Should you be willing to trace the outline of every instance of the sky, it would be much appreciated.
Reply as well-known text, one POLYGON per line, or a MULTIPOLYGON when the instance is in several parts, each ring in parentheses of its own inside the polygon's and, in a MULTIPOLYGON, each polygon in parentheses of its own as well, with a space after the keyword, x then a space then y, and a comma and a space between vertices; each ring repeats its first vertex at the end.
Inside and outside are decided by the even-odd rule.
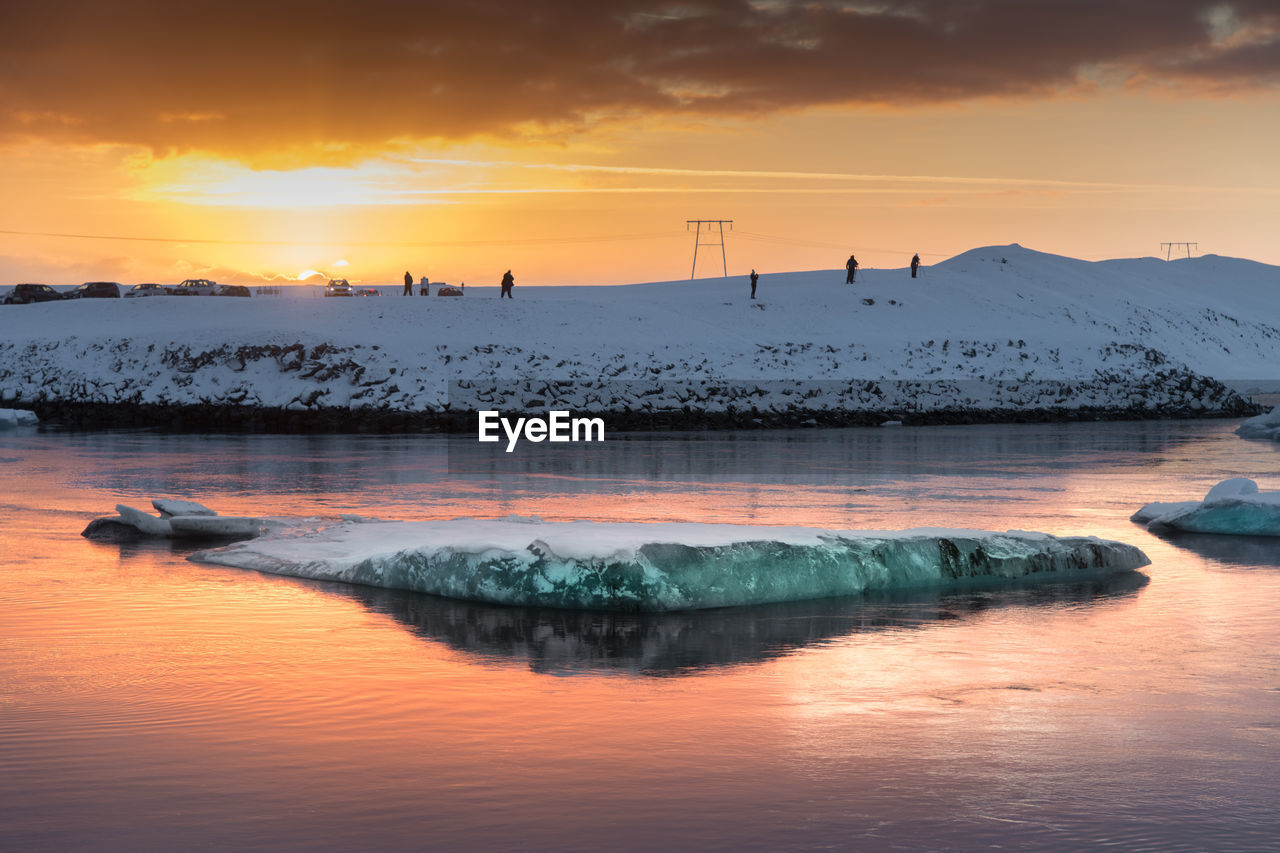
POLYGON ((6 0, 0 7, 0 283, 175 282, 194 276, 248 284, 345 277, 355 282, 396 282, 406 270, 436 281, 494 284, 509 267, 520 285, 614 283, 842 267, 851 252, 867 267, 903 267, 917 251, 926 265, 976 246, 1011 243, 1081 258, 1163 256, 1162 241, 1196 242, 1196 251, 1280 262, 1280 2, 1180 0, 807 0, 400 2, 329 0, 181 2, 6 0), (695 219, 733 221, 703 240, 694 268, 695 219))

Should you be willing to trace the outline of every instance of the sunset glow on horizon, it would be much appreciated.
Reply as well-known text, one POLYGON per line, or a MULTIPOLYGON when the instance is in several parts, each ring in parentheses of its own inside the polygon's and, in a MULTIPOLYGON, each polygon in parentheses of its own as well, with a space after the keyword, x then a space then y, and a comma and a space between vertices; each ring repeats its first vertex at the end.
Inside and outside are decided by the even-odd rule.
POLYGON ((7 204, 0 218, 0 286, 28 280, 63 285, 93 279, 171 282, 197 276, 242 283, 295 281, 338 265, 352 282, 395 283, 405 269, 434 280, 493 284, 510 267, 522 284, 615 283, 687 278, 693 241, 686 219, 733 219, 725 244, 730 274, 840 268, 851 250, 869 267, 902 267, 915 251, 929 264, 978 245, 1010 243, 1090 259, 1157 255, 1163 241, 1195 241, 1200 251, 1280 263, 1280 163, 1271 151, 1280 133, 1280 12, 1265 2, 982 3, 894 2, 875 5, 715 0, 678 5, 630 0, 587 9, 576 3, 335 3, 319 4, 15 3, 0 12, 12 49, 0 65, 0 179, 7 204))

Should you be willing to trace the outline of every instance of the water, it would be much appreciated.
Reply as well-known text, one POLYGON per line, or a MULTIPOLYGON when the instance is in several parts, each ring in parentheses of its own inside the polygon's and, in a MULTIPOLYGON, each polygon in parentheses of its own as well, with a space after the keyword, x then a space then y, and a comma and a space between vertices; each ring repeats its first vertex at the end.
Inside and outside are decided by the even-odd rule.
POLYGON ((0 849, 763 849, 1261 849, 1280 837, 1280 620, 1280 542, 1197 536, 1161 541, 1126 520, 1144 501, 1198 497, 1220 478, 1246 475, 1280 488, 1280 454, 1269 445, 1235 439, 1229 422, 1182 422, 635 436, 596 446, 526 446, 510 456, 462 437, 236 437, 8 432, 0 440, 0 849), (226 514, 361 512, 395 519, 536 514, 549 519, 696 520, 877 529, 935 525, 1102 535, 1139 545, 1154 561, 1145 571, 1103 583, 841 600, 649 617, 500 608, 190 564, 179 547, 92 544, 77 535, 90 518, 159 494, 198 497, 226 514))

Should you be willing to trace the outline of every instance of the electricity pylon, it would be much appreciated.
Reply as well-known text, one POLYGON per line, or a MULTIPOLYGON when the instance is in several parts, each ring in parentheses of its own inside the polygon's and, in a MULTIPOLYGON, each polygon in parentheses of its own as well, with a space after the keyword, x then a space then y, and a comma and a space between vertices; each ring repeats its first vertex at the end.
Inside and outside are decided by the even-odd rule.
POLYGON ((727 278, 727 260, 725 252, 724 235, 724 225, 728 224, 732 230, 733 220, 686 220, 686 231, 690 225, 696 225, 695 242, 693 257, 693 267, 691 271, 691 280, 695 279, 698 248, 701 245, 719 245, 722 251, 722 262, 723 274, 727 278), (716 226, 718 230, 718 242, 709 241, 705 243, 701 240, 701 231, 703 224, 707 226, 709 236, 713 235, 712 226, 716 226))
POLYGON ((1161 242, 1161 248, 1166 250, 1166 260, 1170 260, 1171 253, 1174 247, 1181 247, 1185 249, 1187 258, 1191 257, 1192 248, 1198 249, 1198 243, 1194 242, 1161 242))

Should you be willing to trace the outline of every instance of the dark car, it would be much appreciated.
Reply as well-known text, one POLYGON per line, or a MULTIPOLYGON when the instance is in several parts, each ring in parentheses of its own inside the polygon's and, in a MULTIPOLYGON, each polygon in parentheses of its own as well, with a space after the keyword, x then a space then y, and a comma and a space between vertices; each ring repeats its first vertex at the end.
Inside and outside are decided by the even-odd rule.
POLYGON ((115 282, 87 282, 62 296, 65 299, 98 298, 121 298, 119 285, 115 282))
POLYGON ((180 284, 168 289, 170 295, 195 296, 206 296, 214 294, 218 286, 216 282, 206 279, 187 279, 180 284))
POLYGON ((16 284, 12 291, 4 297, 3 304, 27 304, 39 302, 54 301, 61 299, 61 294, 48 285, 28 283, 16 284))
POLYGON ((219 284, 215 290, 213 295, 218 296, 243 297, 248 298, 252 296, 251 292, 248 287, 241 285, 233 285, 219 284))

